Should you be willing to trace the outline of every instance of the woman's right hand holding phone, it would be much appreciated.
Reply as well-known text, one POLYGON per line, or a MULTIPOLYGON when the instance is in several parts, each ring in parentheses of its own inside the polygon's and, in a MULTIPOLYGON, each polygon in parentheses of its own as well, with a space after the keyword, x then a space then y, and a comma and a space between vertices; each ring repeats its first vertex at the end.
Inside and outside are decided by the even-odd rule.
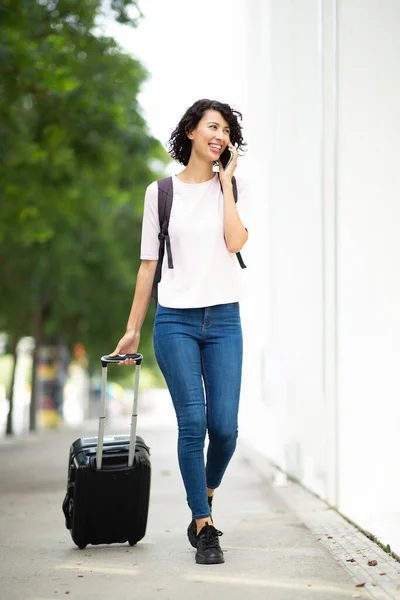
POLYGON ((227 181, 227 182, 231 182, 233 175, 238 163, 238 151, 232 143, 229 143, 227 147, 231 155, 230 159, 224 169, 223 165, 220 159, 218 162, 220 167, 219 174, 220 180, 222 184, 227 181))
MULTIPOLYGON (((109 355, 112 356, 119 354, 133 354, 137 353, 138 348, 140 340, 140 332, 135 331, 127 331, 118 343, 115 350, 109 355)), ((135 364, 135 361, 132 359, 124 359, 117 364, 122 365, 130 365, 135 364)))

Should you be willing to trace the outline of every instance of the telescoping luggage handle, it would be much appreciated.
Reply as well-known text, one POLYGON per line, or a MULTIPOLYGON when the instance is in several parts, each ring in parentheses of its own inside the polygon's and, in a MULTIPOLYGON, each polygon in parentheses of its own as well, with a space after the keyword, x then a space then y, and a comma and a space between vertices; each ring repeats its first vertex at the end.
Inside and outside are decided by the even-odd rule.
POLYGON ((104 437, 104 430, 106 410, 106 397, 107 369, 108 363, 118 363, 123 360, 128 359, 132 359, 136 361, 133 407, 131 419, 130 439, 129 446, 128 466, 131 467, 133 465, 135 450, 137 418, 138 396, 140 373, 141 364, 144 356, 140 354, 119 354, 114 356, 107 355, 101 356, 102 372, 101 393, 100 412, 98 436, 98 443, 96 455, 96 465, 98 470, 101 469, 102 464, 104 437))

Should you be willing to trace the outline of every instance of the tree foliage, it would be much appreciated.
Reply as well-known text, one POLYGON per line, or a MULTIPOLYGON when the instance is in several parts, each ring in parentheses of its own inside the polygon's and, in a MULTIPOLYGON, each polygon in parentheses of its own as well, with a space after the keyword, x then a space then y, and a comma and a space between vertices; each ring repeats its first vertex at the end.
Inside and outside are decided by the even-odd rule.
MULTIPOLYGON (((96 23, 102 9, 101 0, 0 0, 0 266, 1 272, 0 327, 12 335, 54 335, 71 345, 77 342, 85 343, 91 357, 97 359, 101 353, 111 351, 124 330, 132 298, 138 265, 144 190, 147 185, 162 174, 167 157, 160 143, 149 134, 136 98, 147 75, 141 63, 122 52, 113 39, 96 33, 96 23)), ((116 20, 135 27, 137 17, 130 17, 130 9, 139 9, 133 0, 112 0, 110 7, 116 20)), ((142 333, 142 351, 151 357, 150 322, 142 333)))

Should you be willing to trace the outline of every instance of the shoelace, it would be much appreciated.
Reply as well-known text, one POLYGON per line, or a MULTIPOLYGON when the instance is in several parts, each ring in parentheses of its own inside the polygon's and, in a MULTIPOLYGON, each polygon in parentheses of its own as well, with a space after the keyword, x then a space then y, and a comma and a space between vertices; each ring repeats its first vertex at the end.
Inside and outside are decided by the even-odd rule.
POLYGON ((219 545, 218 538, 224 534, 213 526, 205 525, 205 532, 201 533, 201 537, 205 546, 210 547, 218 548, 219 545))

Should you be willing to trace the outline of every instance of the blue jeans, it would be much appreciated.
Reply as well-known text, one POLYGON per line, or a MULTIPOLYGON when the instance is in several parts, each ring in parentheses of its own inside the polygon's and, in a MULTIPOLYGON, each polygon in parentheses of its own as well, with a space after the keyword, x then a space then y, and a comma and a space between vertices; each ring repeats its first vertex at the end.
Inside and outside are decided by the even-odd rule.
POLYGON ((156 359, 165 378, 175 409, 178 425, 178 460, 190 508, 194 519, 210 516, 206 487, 213 489, 218 488, 235 449, 238 430, 238 414, 241 379, 243 347, 239 303, 230 303, 203 308, 185 309, 166 308, 158 305, 155 320, 153 337, 156 359), (204 444, 207 429, 209 438, 206 466, 204 458, 204 444))

